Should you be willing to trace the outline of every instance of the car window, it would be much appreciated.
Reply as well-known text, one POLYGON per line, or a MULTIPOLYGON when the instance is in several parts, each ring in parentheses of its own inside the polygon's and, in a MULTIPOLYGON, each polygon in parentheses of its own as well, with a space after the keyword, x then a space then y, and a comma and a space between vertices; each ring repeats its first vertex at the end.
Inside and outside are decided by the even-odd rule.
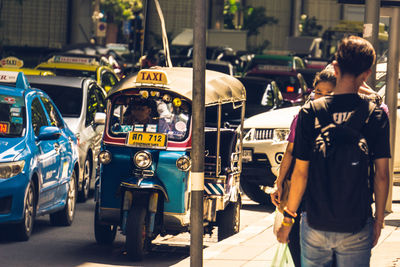
POLYGON ((81 113, 82 105, 82 95, 83 93, 81 87, 70 87, 54 85, 43 84, 39 84, 31 83, 31 87, 39 88, 47 93, 60 111, 63 117, 79 117, 81 113))
POLYGON ((106 71, 102 73, 101 81, 101 85, 104 87, 109 86, 109 87, 113 87, 117 82, 117 78, 111 73, 107 71, 106 71))
POLYGON ((93 84, 89 86, 87 93, 87 100, 86 119, 86 126, 90 124, 94 121, 94 117, 96 112, 98 108, 98 103, 95 91, 95 84, 94 86, 93 84))
POLYGON ((47 112, 47 113, 49 116, 51 123, 52 126, 55 126, 59 128, 63 128, 64 126, 61 118, 59 114, 54 106, 48 98, 42 96, 41 99, 47 112))
POLYGON ((40 128, 43 126, 48 126, 48 121, 44 110, 38 98, 34 98, 32 102, 31 111, 32 120, 31 121, 34 133, 35 133, 35 137, 39 135, 40 128))
POLYGON ((0 137, 19 137, 23 135, 25 131, 25 105, 24 100, 22 97, 6 95, 0 94, 0 137))
POLYGON ((94 89, 95 91, 98 104, 96 111, 99 112, 105 112, 106 108, 106 103, 105 96, 102 89, 97 86, 95 86, 94 89))

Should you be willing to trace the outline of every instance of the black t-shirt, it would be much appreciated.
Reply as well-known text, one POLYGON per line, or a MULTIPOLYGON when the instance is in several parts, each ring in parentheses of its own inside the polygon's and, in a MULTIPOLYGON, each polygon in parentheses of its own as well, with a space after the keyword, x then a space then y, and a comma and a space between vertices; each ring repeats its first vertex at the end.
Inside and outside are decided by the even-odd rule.
MULTIPOLYGON (((368 121, 364 126, 361 131, 367 142, 370 153, 372 159, 385 158, 391 158, 389 139, 390 133, 388 116, 380 107, 376 107, 368 121)), ((318 133, 315 129, 315 115, 310 103, 306 103, 302 108, 299 114, 296 130, 293 155, 297 158, 306 161, 310 160, 310 154, 312 151, 314 141, 318 133)), ((332 114, 333 120, 336 124, 340 124, 346 121, 354 111, 362 99, 358 94, 342 94, 338 95, 327 96, 326 99, 329 113, 332 114)))

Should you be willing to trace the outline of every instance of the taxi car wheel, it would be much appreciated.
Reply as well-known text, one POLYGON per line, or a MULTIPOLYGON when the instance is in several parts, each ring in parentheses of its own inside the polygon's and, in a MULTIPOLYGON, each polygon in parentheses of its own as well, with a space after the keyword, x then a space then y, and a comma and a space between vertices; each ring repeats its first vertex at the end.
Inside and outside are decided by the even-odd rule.
POLYGON ((83 179, 82 183, 82 187, 78 195, 78 201, 80 202, 84 202, 88 199, 90 190, 90 183, 92 171, 90 160, 87 158, 85 161, 84 166, 83 179))
POLYGON ((111 245, 115 239, 116 235, 117 226, 115 225, 109 225, 101 224, 99 220, 99 204, 97 201, 95 209, 94 230, 95 236, 97 243, 105 245, 111 245))
POLYGON ((137 203, 139 204, 134 206, 129 212, 127 221, 126 232, 126 247, 128 255, 132 260, 138 261, 142 260, 146 252, 147 245, 148 241, 146 236, 147 230, 146 218, 147 212, 147 205, 144 205, 144 203, 137 203))
POLYGON ((32 232, 35 218, 36 214, 36 192, 32 181, 30 181, 25 199, 24 208, 24 214, 22 222, 18 223, 15 227, 15 231, 17 240, 22 241, 27 241, 29 238, 32 232))
POLYGON ((270 197, 270 195, 263 191, 260 185, 256 184, 250 183, 241 178, 240 183, 241 187, 243 191, 251 200, 256 202, 262 205, 269 205, 272 203, 270 197))
POLYGON ((240 226, 240 214, 241 202, 240 197, 237 202, 230 202, 225 209, 226 210, 218 211, 217 214, 218 236, 218 241, 221 241, 239 232, 240 226))
POLYGON ((50 221, 52 225, 65 226, 69 226, 72 224, 74 217, 75 213, 76 197, 77 196, 76 175, 75 170, 73 170, 69 184, 68 189, 66 203, 65 207, 60 211, 50 214, 50 221))

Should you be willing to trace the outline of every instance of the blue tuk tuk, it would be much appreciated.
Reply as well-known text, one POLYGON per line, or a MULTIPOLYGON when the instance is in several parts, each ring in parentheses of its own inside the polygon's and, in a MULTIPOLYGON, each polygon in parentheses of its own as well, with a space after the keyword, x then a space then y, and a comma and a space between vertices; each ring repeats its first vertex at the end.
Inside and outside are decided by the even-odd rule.
MULTIPOLYGON (((106 123, 99 160, 99 168, 95 191, 96 204, 94 230, 97 243, 110 244, 114 241, 117 229, 126 237, 126 247, 128 255, 135 260, 141 260, 154 239, 159 235, 176 234, 189 231, 190 218, 192 119, 192 69, 176 67, 166 68, 157 67, 149 69, 144 69, 122 81, 107 94, 107 115, 96 114, 95 123, 106 123)), ((206 119, 205 144, 204 233, 211 233, 214 228, 218 226, 218 239, 221 240, 238 232, 240 224, 241 195, 239 186, 241 169, 242 133, 246 93, 243 84, 234 77, 214 71, 206 71, 205 92, 206 119)))

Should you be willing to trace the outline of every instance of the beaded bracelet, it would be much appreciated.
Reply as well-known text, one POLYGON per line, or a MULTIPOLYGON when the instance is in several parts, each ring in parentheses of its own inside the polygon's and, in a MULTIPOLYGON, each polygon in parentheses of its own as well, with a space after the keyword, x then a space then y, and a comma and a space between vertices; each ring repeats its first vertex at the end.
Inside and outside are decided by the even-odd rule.
POLYGON ((295 220, 292 218, 291 217, 291 222, 284 222, 286 221, 282 220, 282 225, 285 226, 291 226, 294 224, 295 220))

